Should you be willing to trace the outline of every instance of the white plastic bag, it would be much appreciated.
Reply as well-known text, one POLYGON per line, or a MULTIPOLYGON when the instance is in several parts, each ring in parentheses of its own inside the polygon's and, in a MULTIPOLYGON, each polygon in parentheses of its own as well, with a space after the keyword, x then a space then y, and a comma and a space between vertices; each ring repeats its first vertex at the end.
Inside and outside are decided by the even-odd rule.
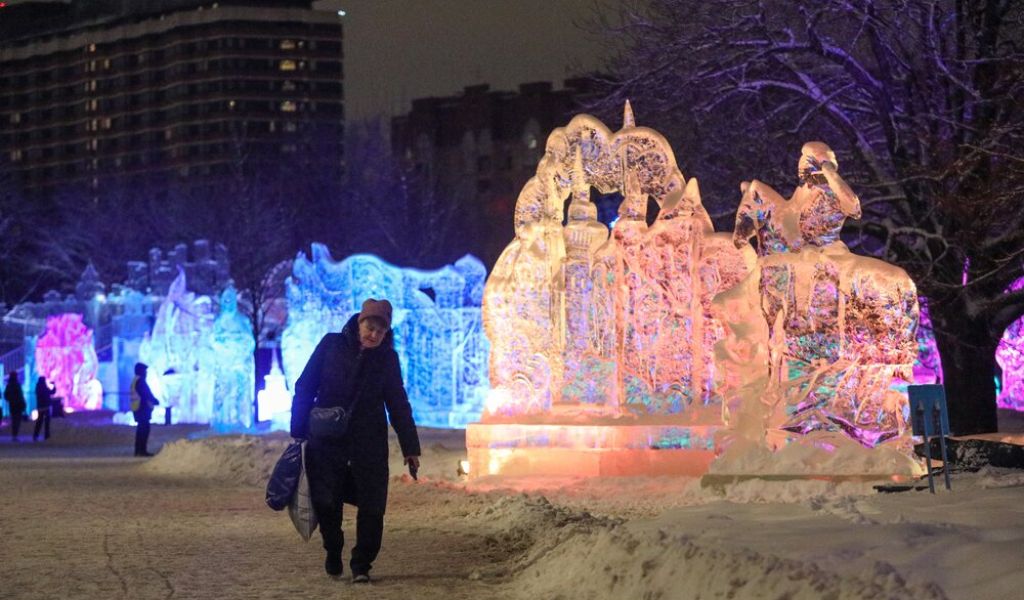
POLYGON ((297 488, 288 507, 288 514, 294 526, 304 541, 308 541, 316 530, 318 523, 311 499, 309 485, 305 463, 307 442, 302 442, 302 468, 298 483, 297 488))

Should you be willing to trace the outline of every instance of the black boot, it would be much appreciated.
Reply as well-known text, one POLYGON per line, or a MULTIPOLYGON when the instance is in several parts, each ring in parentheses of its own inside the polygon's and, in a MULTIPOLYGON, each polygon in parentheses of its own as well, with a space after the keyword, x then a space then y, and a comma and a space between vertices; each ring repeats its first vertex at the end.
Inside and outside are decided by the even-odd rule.
POLYGON ((328 575, 334 577, 340 577, 343 573, 342 555, 341 551, 328 551, 325 560, 325 570, 328 575))

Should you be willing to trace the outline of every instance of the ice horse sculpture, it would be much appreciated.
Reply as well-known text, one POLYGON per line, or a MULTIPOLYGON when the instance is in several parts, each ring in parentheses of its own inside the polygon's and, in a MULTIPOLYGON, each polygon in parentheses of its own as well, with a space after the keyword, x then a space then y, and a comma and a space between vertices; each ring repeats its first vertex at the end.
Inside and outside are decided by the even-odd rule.
POLYGON ((614 133, 593 116, 580 115, 548 137, 545 155, 518 198, 515 211, 515 238, 499 258, 484 291, 484 319, 491 344, 491 391, 482 422, 468 427, 467 440, 472 473, 540 473, 592 475, 637 473, 703 472, 713 457, 714 436, 723 425, 722 404, 713 391, 713 347, 725 331, 710 312, 713 296, 742 280, 754 263, 753 250, 735 247, 727 234, 716 234, 701 201, 697 180, 683 178, 668 142, 654 130, 636 126, 627 103, 623 128, 614 133), (602 193, 620 192, 625 196, 612 232, 597 220, 591 187, 602 193), (648 226, 648 197, 661 208, 652 225, 648 226), (565 197, 570 196, 567 222, 561 224, 565 197))
MULTIPOLYGON (((837 237, 846 216, 859 216, 859 201, 837 174, 835 156, 822 144, 807 144, 800 160, 801 188, 787 201, 760 182, 746 183, 734 234, 716 234, 702 205, 697 180, 682 177, 669 144, 654 130, 637 126, 627 102, 622 130, 613 133, 595 118, 581 114, 549 136, 544 156, 516 202, 514 239, 499 259, 484 289, 484 320, 491 343, 491 389, 483 421, 466 429, 471 473, 609 475, 705 472, 726 446, 770 452, 799 438, 832 449, 845 444, 862 453, 887 440, 906 440, 906 397, 890 388, 894 374, 908 376, 916 353, 917 298, 913 284, 903 271, 877 260, 852 255, 837 237), (625 195, 611 232, 596 220, 590 190, 625 195), (661 209, 649 227, 648 198, 661 209), (561 207, 571 195, 564 226, 561 207), (757 252, 746 242, 757 235, 757 252)), ((913 470, 904 445, 896 453, 897 470, 913 470)))
MULTIPOLYGON (((35 349, 35 367, 38 373, 55 386, 57 396, 62 397, 64 407, 79 410, 95 410, 102 407, 103 389, 97 378, 99 364, 93 343, 93 331, 84 326, 82 314, 67 313, 60 315, 48 317, 44 334, 38 339, 35 349)), ((33 380, 29 385, 36 385, 33 380)))
MULTIPOLYGON (((800 468, 835 470, 834 456, 839 448, 860 464, 848 467, 865 475, 883 465, 891 474, 913 476, 919 465, 909 457, 908 407, 906 397, 893 383, 914 381, 913 369, 918 353, 917 328, 920 314, 915 285, 904 270, 876 259, 852 254, 838 236, 846 217, 860 218, 860 201, 839 175, 836 157, 824 143, 812 142, 803 146, 798 163, 798 187, 788 200, 760 181, 744 182, 734 235, 734 244, 745 248, 751 238, 757 238, 757 265, 740 284, 716 298, 713 308, 726 326, 727 335, 717 348, 718 393, 726 404, 731 441, 744 441, 731 451, 734 458, 751 447, 778 451, 793 443, 803 447, 800 468), (878 448, 873 457, 857 450, 878 448)), ((737 468, 721 459, 712 470, 722 472, 737 468)), ((749 455, 743 469, 750 469, 749 455)))
POLYGON ((213 381, 208 371, 210 365, 201 359, 202 350, 206 347, 213 327, 214 316, 209 296, 197 296, 187 290, 184 270, 179 268, 179 274, 169 287, 168 295, 158 308, 152 331, 144 337, 139 349, 139 360, 149 366, 147 379, 163 406, 170 407, 173 422, 209 423, 212 415, 213 381))
POLYGON ((487 355, 489 347, 483 333, 480 307, 486 269, 478 259, 468 255, 438 270, 428 271, 396 267, 372 255, 353 255, 340 262, 333 261, 327 247, 313 243, 311 260, 301 251, 293 263, 293 275, 287 280, 288 323, 283 333, 281 345, 285 373, 291 390, 316 345, 325 333, 339 331, 367 297, 388 298, 394 306, 393 329, 406 387, 417 423, 429 427, 462 427, 480 417, 487 389, 487 355))

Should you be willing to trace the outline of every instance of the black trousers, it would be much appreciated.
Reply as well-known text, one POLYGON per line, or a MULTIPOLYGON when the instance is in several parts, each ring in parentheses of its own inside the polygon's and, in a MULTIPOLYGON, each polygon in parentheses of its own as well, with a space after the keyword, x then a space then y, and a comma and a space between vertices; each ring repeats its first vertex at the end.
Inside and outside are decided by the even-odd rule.
POLYGON ((37 440, 42 428, 44 435, 44 440, 50 438, 50 422, 51 416, 49 407, 38 411, 33 434, 33 440, 37 440))
POLYGON ((21 424, 22 420, 22 415, 19 411, 15 413, 11 414, 11 425, 12 439, 16 439, 18 437, 21 424))
POLYGON ((137 417, 137 425, 135 435, 135 446, 134 453, 136 457, 147 453, 148 440, 151 426, 149 418, 141 417, 137 417))
MULTIPOLYGON (((348 501, 358 501, 360 483, 380 479, 375 472, 368 478, 358 467, 353 468, 342 449, 330 446, 318 446, 311 442, 307 447, 306 463, 312 503, 317 516, 325 550, 329 553, 341 553, 344 543, 342 524, 343 502, 348 501)), ((381 548, 384 523, 384 506, 376 503, 359 504, 356 516, 356 543, 352 551, 350 566, 352 574, 368 573, 381 548)), ((387 479, 387 468, 385 462, 382 481, 386 491, 387 479)), ((372 481, 376 486, 380 481, 372 481)))

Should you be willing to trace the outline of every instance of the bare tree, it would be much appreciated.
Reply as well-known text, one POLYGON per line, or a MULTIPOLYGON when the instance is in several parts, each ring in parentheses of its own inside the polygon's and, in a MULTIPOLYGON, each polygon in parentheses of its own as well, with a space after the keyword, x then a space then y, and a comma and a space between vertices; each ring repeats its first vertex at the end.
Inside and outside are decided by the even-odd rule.
POLYGON ((339 245, 346 254, 353 252, 370 252, 403 266, 434 267, 456 258, 461 254, 453 241, 466 208, 436 192, 425 178, 405 167, 396 159, 377 119, 351 124, 348 128, 346 138, 347 167, 339 211, 342 216, 339 245))
POLYGON ((848 226, 848 242, 907 269, 927 298, 942 362, 952 421, 958 432, 992 431, 996 429, 994 352, 1003 330, 1024 313, 1024 291, 1009 292, 1010 284, 1024 273, 1024 103, 1024 3, 1006 0, 651 0, 629 4, 601 22, 605 32, 624 41, 624 50, 613 60, 605 111, 631 97, 641 122, 664 129, 680 148, 681 162, 696 175, 716 206, 735 205, 738 181, 752 178, 794 181, 800 143, 819 138, 837 150, 846 177, 862 195, 864 219, 848 226))

